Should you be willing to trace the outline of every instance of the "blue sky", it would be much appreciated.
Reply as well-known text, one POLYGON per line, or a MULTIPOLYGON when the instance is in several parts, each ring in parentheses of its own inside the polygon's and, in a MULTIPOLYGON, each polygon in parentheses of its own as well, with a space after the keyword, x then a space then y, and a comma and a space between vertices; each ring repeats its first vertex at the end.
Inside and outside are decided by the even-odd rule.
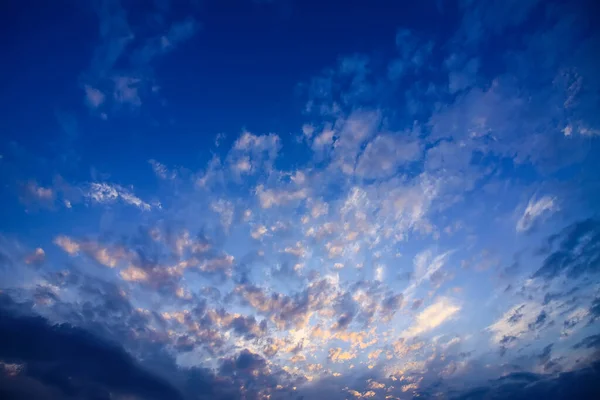
POLYGON ((147 1, 116 0, 43 2, 33 1, 2 3, 4 55, 1 72, 0 227, 0 392, 11 398, 70 399, 301 399, 400 398, 593 398, 598 392, 600 293, 600 218, 598 214, 600 117, 599 32, 592 16, 598 11, 592 1, 425 1, 418 5, 400 1, 331 1, 263 0, 147 1))

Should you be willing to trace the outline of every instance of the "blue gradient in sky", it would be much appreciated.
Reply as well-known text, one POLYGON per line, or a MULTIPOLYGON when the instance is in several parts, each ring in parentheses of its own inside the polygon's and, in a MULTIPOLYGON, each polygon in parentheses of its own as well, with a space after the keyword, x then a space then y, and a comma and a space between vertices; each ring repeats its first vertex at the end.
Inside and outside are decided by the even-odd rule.
POLYGON ((0 391, 6 398, 108 399, 585 398, 599 397, 600 218, 598 214, 600 113, 599 32, 593 16, 599 11, 594 1, 424 1, 417 5, 404 1, 194 0, 27 1, 7 1, 1 5, 4 61, 1 65, 0 216, 0 391))

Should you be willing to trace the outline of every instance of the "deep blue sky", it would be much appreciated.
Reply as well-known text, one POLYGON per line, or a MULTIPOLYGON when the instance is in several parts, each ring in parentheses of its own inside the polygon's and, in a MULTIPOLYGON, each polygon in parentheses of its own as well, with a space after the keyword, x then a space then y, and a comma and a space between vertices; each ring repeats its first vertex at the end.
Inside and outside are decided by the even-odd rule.
POLYGON ((599 37, 595 1, 420 1, 181 0, 8 1, 0 5, 2 56, 0 72, 0 397, 12 399, 148 399, 545 398, 598 398, 600 221, 598 213, 600 112, 599 37))

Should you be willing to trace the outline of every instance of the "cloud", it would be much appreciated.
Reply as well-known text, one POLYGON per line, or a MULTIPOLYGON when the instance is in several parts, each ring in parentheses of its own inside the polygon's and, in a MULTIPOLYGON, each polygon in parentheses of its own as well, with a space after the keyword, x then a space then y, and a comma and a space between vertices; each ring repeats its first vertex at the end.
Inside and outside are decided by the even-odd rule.
POLYGON ((283 189, 279 190, 271 189, 265 189, 263 185, 259 185, 256 189, 256 194, 258 197, 261 207, 267 209, 276 206, 281 206, 291 202, 305 199, 308 195, 306 189, 288 190, 283 189))
POLYGON ((36 248, 34 252, 29 255, 25 258, 25 262, 28 264, 39 265, 43 263, 45 261, 46 257, 45 251, 41 248, 36 248))
POLYGON ((514 347, 520 339, 531 336, 531 333, 537 331, 549 322, 547 314, 542 305, 532 301, 516 305, 504 313, 500 318, 487 328, 492 334, 492 342, 504 349, 514 347))
POLYGON ((249 132, 244 132, 235 142, 227 157, 228 163, 235 174, 240 176, 247 175, 253 175, 262 172, 270 172, 273 163, 276 159, 281 146, 281 141, 278 135, 274 134, 262 135, 255 135, 249 132))
POLYGON ((147 162, 151 165, 154 172, 158 178, 165 180, 171 179, 175 179, 177 175, 175 171, 169 171, 169 170, 166 165, 163 164, 153 159, 151 159, 147 162))
POLYGON ((531 198, 523 214, 517 223, 516 228, 516 232, 526 232, 532 229, 534 225, 547 218, 554 213, 559 210, 556 197, 544 196, 539 199, 531 198))
POLYGON ((56 197, 56 192, 50 187, 44 187, 39 185, 34 181, 30 181, 22 186, 21 190, 22 194, 21 197, 21 201, 26 204, 36 205, 36 204, 49 207, 53 205, 56 197))
POLYGON ((57 236, 54 241, 54 243, 60 247, 66 252, 71 255, 74 255, 78 253, 80 249, 80 247, 78 243, 65 236, 57 236))
POLYGON ((89 186, 86 196, 96 203, 103 204, 110 204, 114 203, 119 199, 125 203, 137 207, 146 212, 154 207, 145 202, 126 189, 118 185, 114 185, 103 182, 92 182, 89 186))
POLYGON ((328 354, 328 358, 332 361, 336 363, 340 363, 346 361, 352 360, 352 359, 356 358, 356 354, 349 351, 343 351, 340 347, 336 348, 329 349, 328 354))
POLYGON ((191 16, 182 20, 170 22, 165 10, 154 5, 142 10, 127 10, 120 0, 102 1, 94 7, 98 18, 100 35, 99 42, 94 51, 90 66, 83 74, 82 78, 85 102, 94 113, 104 119, 108 118, 108 113, 118 110, 121 105, 131 109, 137 109, 142 106, 144 97, 157 93, 152 64, 158 57, 164 56, 175 49, 183 42, 189 39, 198 31, 199 23, 191 16), (154 18, 155 23, 151 24, 146 22, 154 18))
POLYGON ((587 273, 597 273, 600 257, 600 250, 597 245, 600 240, 600 223, 594 219, 588 219, 573 223, 565 228, 556 235, 551 236, 549 240, 550 247, 557 241, 557 248, 549 253, 544 260, 541 267, 532 276, 536 278, 552 279, 564 273, 568 276, 574 278, 587 273))
POLYGON ((558 400, 567 397, 592 399, 600 395, 600 388, 597 383, 598 375, 597 364, 575 371, 571 371, 555 375, 543 375, 531 373, 510 373, 487 384, 461 393, 454 393, 451 398, 455 400, 498 398, 540 398, 558 400))
POLYGON ((259 239, 263 236, 268 232, 267 228, 263 225, 258 225, 251 233, 251 237, 255 239, 259 239))
POLYGON ((395 295, 390 295, 384 299, 381 305, 380 312, 384 321, 389 321, 402 306, 403 302, 403 294, 397 294, 395 295))
POLYGON ((434 303, 427 307, 416 316, 415 323, 406 330, 402 332, 402 335, 409 337, 416 336, 431 331, 450 319, 462 309, 454 300, 440 296, 434 303))
POLYGON ((581 340, 581 341, 574 345, 575 350, 576 349, 583 348, 600 348, 600 335, 591 335, 581 340))
POLYGON ((431 249, 427 249, 417 254, 414 258, 413 262, 414 266, 413 281, 405 291, 407 297, 410 297, 414 294, 415 290, 425 282, 434 280, 434 278, 446 264, 453 251, 448 251, 438 255, 435 255, 431 249))
POLYGON ((419 141, 411 138, 403 138, 404 134, 381 134, 368 143, 364 151, 358 161, 356 168, 356 175, 369 179, 384 178, 395 175, 400 167, 407 163, 418 160, 421 152, 421 147, 419 141))
MULTIPOLYGON (((119 346, 105 341, 86 332, 66 324, 51 326, 41 317, 16 316, 2 309, 0 321, 0 358, 5 361, 26 365, 25 369, 16 376, 19 381, 11 390, 26 394, 28 384, 31 380, 40 386, 40 390, 49 398, 54 394, 64 398, 74 395, 86 397, 91 394, 109 396, 111 392, 117 394, 139 396, 151 399, 162 399, 166 397, 176 399, 183 398, 178 390, 165 380, 147 371, 119 346)), ((1 386, 6 387, 7 382, 3 381, 1 386)))
MULTIPOLYGON (((122 346, 127 357, 108 360, 106 366, 133 363, 131 387, 116 389, 94 360, 67 358, 64 377, 59 359, 53 372, 44 365, 0 359, 0 369, 12 375, 0 384, 30 390, 27 398, 88 398, 99 387, 99 396, 148 398, 134 386, 140 368, 187 399, 384 398, 463 396, 462 388, 481 385, 471 396, 513 394, 507 382, 525 391, 556 378, 529 372, 578 370, 595 357, 597 345, 593 332, 597 318, 598 225, 595 219, 572 222, 573 216, 591 214, 593 157, 585 155, 596 148, 595 67, 585 54, 595 47, 576 33, 569 7, 510 3, 504 7, 466 2, 439 18, 451 18, 445 29, 465 23, 449 41, 428 30, 402 30, 372 53, 341 56, 336 64, 298 89, 307 105, 296 121, 276 123, 277 133, 259 134, 244 130, 232 109, 227 118, 239 137, 209 139, 200 160, 210 152, 205 164, 185 167, 163 153, 148 161, 153 170, 130 164, 134 186, 118 185, 93 171, 91 183, 73 184, 47 175, 64 166, 45 161, 14 169, 9 146, 0 171, 3 177, 19 176, 21 199, 29 209, 36 204, 59 209, 51 216, 19 216, 6 201, 7 232, 24 237, 22 246, 0 246, 1 305, 7 293, 24 302, 10 309, 33 308, 51 321, 67 321, 79 329, 46 323, 46 330, 76 336, 93 332, 100 347, 107 339, 122 346), (542 249, 532 249, 532 235, 511 236, 560 223, 553 215, 560 210, 567 227, 549 238, 542 249), (531 197, 508 227, 503 215, 513 210, 523 192, 545 186, 553 195, 531 197), (517 257, 521 265, 506 288, 504 263, 517 257), (89 377, 66 377, 78 362, 89 377), (460 268, 455 258, 479 263, 480 268, 460 268), (508 373, 506 382, 493 380, 508 373)), ((113 0, 99 3, 100 39, 91 65, 78 81, 91 115, 106 116, 135 109, 163 136, 167 125, 177 130, 186 111, 176 98, 156 105, 157 97, 175 94, 169 87, 161 88, 156 62, 177 50, 200 29, 185 9, 160 0, 139 11, 113 0)), ((70 176, 86 169, 84 157, 61 171, 70 176)), ((118 126, 121 119, 111 118, 106 124, 118 126)), ((156 398, 177 398, 173 392, 156 398)), ((169 61, 159 69, 173 68, 169 61)))
POLYGON ((140 92, 140 83, 142 82, 140 78, 125 76, 117 76, 113 78, 114 84, 113 95, 115 103, 128 105, 132 107, 138 107, 142 105, 139 90, 140 92))
POLYGON ((477 73, 479 69, 479 61, 475 58, 470 60, 464 65, 462 69, 458 70, 452 70, 449 74, 449 89, 450 93, 455 93, 459 91, 464 90, 472 86, 475 82, 477 77, 477 73))
POLYGON ((75 256, 82 252, 92 259, 102 265, 110 268, 114 268, 122 262, 132 257, 121 247, 117 246, 106 247, 94 241, 88 240, 77 241, 67 236, 61 235, 54 238, 54 243, 71 256, 75 256))
POLYGON ((99 108, 103 104, 105 100, 105 95, 99 90, 88 85, 84 85, 85 95, 87 103, 89 106, 95 109, 99 108))

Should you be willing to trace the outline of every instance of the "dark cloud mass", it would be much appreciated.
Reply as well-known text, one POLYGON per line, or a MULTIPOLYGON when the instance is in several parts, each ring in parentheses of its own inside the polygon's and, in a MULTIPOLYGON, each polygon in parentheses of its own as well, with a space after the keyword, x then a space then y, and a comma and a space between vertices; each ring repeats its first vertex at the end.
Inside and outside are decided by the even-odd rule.
POLYGON ((4 364, 18 364, 22 369, 16 377, 23 386, 10 381, 11 377, 4 377, 0 391, 6 394, 6 398, 18 399, 26 398, 29 387, 28 381, 35 381, 40 391, 36 396, 44 397, 109 399, 114 395, 132 395, 150 399, 182 399, 180 392, 165 380, 147 371, 118 344, 108 342, 90 333, 67 324, 50 325, 43 317, 15 315, 3 307, 0 311, 0 358, 4 364))
POLYGON ((597 381, 600 376, 600 362, 596 362, 589 367, 573 372, 562 373, 555 377, 535 374, 529 374, 515 373, 507 375, 497 380, 490 382, 489 386, 477 388, 460 395, 451 397, 454 400, 513 399, 523 400, 534 399, 550 399, 554 400, 565 399, 594 399, 600 397, 600 386, 597 381))

